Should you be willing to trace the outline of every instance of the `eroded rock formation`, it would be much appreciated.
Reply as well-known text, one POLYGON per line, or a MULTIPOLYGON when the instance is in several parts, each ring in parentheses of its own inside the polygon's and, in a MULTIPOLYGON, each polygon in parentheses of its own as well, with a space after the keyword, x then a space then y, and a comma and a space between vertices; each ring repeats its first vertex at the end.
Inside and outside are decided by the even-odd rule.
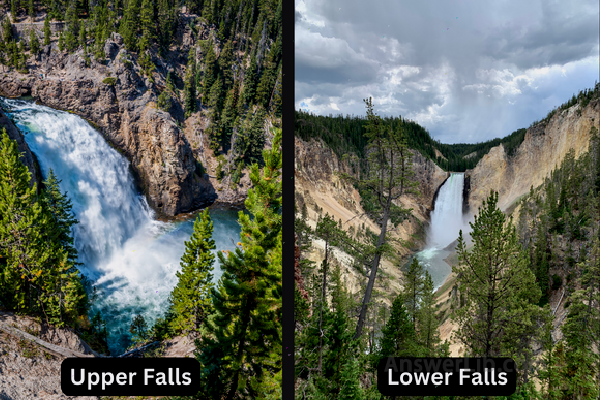
POLYGON ((480 160, 475 168, 466 172, 470 179, 470 186, 469 203, 471 212, 477 212, 483 201, 488 196, 491 189, 499 191, 499 207, 504 210, 519 197, 530 190, 530 186, 536 187, 542 183, 550 174, 552 170, 558 167, 569 150, 573 147, 576 157, 588 150, 590 139, 590 127, 600 127, 600 102, 596 100, 589 103, 578 115, 581 106, 577 105, 554 115, 547 124, 539 124, 529 128, 522 143, 515 151, 514 155, 509 157, 506 153, 502 144, 493 148, 480 160))

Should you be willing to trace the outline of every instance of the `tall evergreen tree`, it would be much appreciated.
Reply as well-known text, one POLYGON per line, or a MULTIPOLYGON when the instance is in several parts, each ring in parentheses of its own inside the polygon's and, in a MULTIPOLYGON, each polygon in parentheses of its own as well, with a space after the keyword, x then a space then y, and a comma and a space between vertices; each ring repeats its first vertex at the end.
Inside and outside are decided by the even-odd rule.
POLYGON ((65 39, 64 37, 66 47, 69 52, 73 51, 77 48, 78 44, 77 38, 79 31, 79 21, 77 15, 76 7, 77 1, 75 0, 70 0, 70 3, 67 9, 66 18, 67 29, 66 30, 65 39))
POLYGON ((37 56, 37 55, 40 50, 40 44, 37 35, 33 29, 31 29, 30 32, 29 44, 31 52, 32 55, 37 56))
POLYGON ((202 388, 199 394, 202 398, 222 398, 232 400, 238 392, 252 396, 253 382, 260 382, 267 371, 278 372, 281 367, 281 206, 281 130, 275 133, 272 149, 264 152, 265 168, 260 172, 257 164, 253 164, 250 175, 254 188, 249 190, 245 206, 253 218, 243 212, 238 213, 241 227, 241 246, 226 256, 219 252, 223 274, 217 289, 211 293, 216 314, 206 324, 208 332, 197 345, 202 380, 212 384, 202 388))
POLYGON ((130 51, 137 51, 138 46, 136 33, 139 25, 139 13, 140 11, 139 0, 128 0, 126 4, 123 17, 119 27, 119 31, 123 38, 126 48, 130 51))
POLYGON ((57 228, 57 237, 53 240, 62 247, 67 252, 69 261, 76 265, 82 265, 77 263, 78 253, 73 244, 72 227, 79 222, 72 211, 72 203, 66 192, 61 192, 60 187, 61 180, 57 177, 52 169, 50 169, 47 177, 44 182, 41 199, 41 203, 51 216, 57 228))
POLYGON ((538 302, 541 295, 539 288, 535 283, 535 277, 528 265, 528 257, 520 244, 511 218, 507 221, 503 212, 497 208, 498 192, 491 191, 489 197, 484 201, 474 222, 470 224, 472 231, 473 248, 469 253, 460 230, 457 248, 460 266, 452 268, 457 276, 458 290, 464 298, 464 306, 454 310, 452 317, 459 327, 455 334, 456 339, 465 345, 470 355, 492 357, 501 355, 513 357, 519 368, 529 369, 527 362, 532 353, 531 348, 531 341, 540 336, 542 327, 548 318, 549 309, 539 309, 538 302))
POLYGON ((45 16, 44 23, 44 46, 46 46, 50 44, 50 40, 51 34, 49 19, 48 14, 45 16))
POLYGON ((192 46, 189 53, 184 84, 184 108, 186 116, 188 116, 192 113, 196 111, 196 96, 195 73, 196 65, 195 54, 195 50, 192 46))
POLYGON ((208 105, 210 100, 210 95, 209 91, 215 83, 218 71, 216 69, 217 64, 216 61, 216 56, 214 52, 212 39, 208 41, 207 47, 206 54, 204 58, 204 69, 203 88, 204 86, 203 103, 208 105))
POLYGON ((381 331, 382 335, 379 353, 380 358, 391 357, 414 356, 417 346, 415 330, 409 315, 406 310, 405 305, 405 300, 402 295, 398 295, 394 300, 392 304, 392 308, 390 317, 381 331))
POLYGON ((213 224, 206 208, 194 223, 194 231, 189 241, 185 241, 186 249, 181 262, 182 270, 176 273, 179 280, 172 293, 172 299, 175 316, 173 324, 177 330, 186 333, 198 330, 202 322, 210 312, 210 290, 214 286, 212 273, 215 256, 211 251, 215 249, 215 242, 212 238, 213 224))
POLYGON ((418 261, 416 257, 414 257, 407 271, 403 275, 404 279, 403 280, 404 285, 403 290, 403 294, 409 315, 413 324, 413 328, 417 330, 417 319, 420 299, 424 292, 424 270, 418 261))
POLYGON ((341 174, 342 179, 355 185, 363 192, 367 191, 372 194, 377 201, 369 214, 373 220, 378 221, 381 227, 370 269, 369 278, 364 296, 356 330, 355 339, 361 336, 377 272, 383 252, 387 246, 386 236, 390 219, 395 225, 405 218, 410 211, 395 205, 394 201, 404 194, 409 193, 418 193, 416 187, 417 183, 412 180, 412 154, 408 149, 406 138, 401 126, 386 126, 380 117, 374 114, 372 100, 368 98, 365 102, 367 109, 367 131, 365 135, 368 140, 367 172, 361 180, 351 174, 341 174))

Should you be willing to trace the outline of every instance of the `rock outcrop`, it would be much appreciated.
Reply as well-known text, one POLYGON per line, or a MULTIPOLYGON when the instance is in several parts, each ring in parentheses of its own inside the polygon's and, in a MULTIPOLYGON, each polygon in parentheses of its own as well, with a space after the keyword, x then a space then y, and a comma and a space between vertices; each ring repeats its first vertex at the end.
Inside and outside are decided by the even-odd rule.
POLYGON ((8 135, 11 140, 16 140, 18 146, 18 150, 21 154, 20 160, 29 170, 31 177, 30 185, 36 184, 39 190, 39 178, 38 173, 39 167, 37 167, 35 159, 28 145, 23 136, 14 125, 4 112, 0 108, 0 133, 2 132, 2 128, 5 128, 8 135))
MULTIPOLYGON (((46 399, 59 400, 72 398, 65 395, 61 392, 60 375, 60 366, 67 353, 71 358, 78 354, 93 357, 93 352, 86 343, 79 338, 72 330, 65 328, 58 328, 43 326, 31 317, 17 316, 12 313, 0 311, 0 398, 20 400, 31 399, 46 399), (31 338, 47 343, 50 348, 45 347, 35 342, 31 338), (52 351, 58 347, 59 352, 52 351)), ((97 399, 97 397, 76 397, 80 399, 97 399)))
MULTIPOLYGON (((41 104, 76 114, 93 123, 106 140, 129 159, 133 170, 145 192, 150 206, 160 215, 170 216, 191 211, 216 202, 232 205, 242 205, 251 184, 246 172, 237 185, 227 177, 219 183, 214 176, 217 163, 204 150, 208 141, 203 132, 207 125, 206 110, 202 109, 184 121, 181 98, 174 100, 168 114, 156 107, 158 95, 166 86, 167 71, 175 72, 174 76, 184 76, 188 50, 200 39, 207 39, 212 33, 207 26, 201 26, 200 31, 193 35, 189 26, 191 18, 182 16, 176 37, 180 45, 169 52, 165 61, 155 56, 156 71, 153 75, 154 82, 144 75, 136 61, 138 56, 127 51, 119 34, 113 33, 105 45, 106 62, 87 61, 82 49, 73 54, 59 51, 55 41, 43 48, 37 58, 28 60, 29 74, 24 75, 14 71, 0 74, 0 95, 8 97, 31 95, 41 104), (199 162, 205 169, 198 167, 199 162)), ((201 62, 202 52, 198 47, 197 57, 201 62)))
POLYGON ((556 114, 545 124, 538 124, 528 129, 523 141, 512 156, 508 156, 502 144, 493 148, 480 160, 475 168, 466 172, 466 176, 470 176, 470 193, 468 198, 471 212, 477 212, 483 201, 488 196, 491 189, 499 191, 499 206, 503 211, 507 208, 517 199, 529 190, 531 186, 536 187, 543 183, 544 179, 549 176, 552 170, 558 167, 569 150, 573 147, 576 157, 588 150, 590 139, 590 127, 600 127, 600 102, 596 100, 591 102, 583 109, 577 105, 556 114))

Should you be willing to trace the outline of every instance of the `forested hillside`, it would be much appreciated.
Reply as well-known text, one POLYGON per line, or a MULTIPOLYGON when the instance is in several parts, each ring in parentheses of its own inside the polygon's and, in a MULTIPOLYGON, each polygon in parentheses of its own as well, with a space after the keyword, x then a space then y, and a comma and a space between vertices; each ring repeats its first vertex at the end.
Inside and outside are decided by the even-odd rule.
MULTIPOLYGON (((31 69, 44 79, 44 71, 39 71, 40 52, 50 53, 55 51, 81 54, 88 68, 103 64, 107 58, 105 42, 118 33, 127 51, 120 57, 130 71, 148 79, 151 87, 158 97, 157 106, 181 121, 197 111, 205 108, 210 124, 208 130, 210 146, 216 155, 225 154, 232 148, 235 155, 228 160, 230 167, 222 172, 240 177, 240 168, 260 159, 265 139, 262 132, 266 116, 281 117, 282 81, 281 0, 245 1, 241 0, 187 1, 182 9, 182 3, 169 0, 89 1, 66 0, 20 1, 4 1, 0 9, 5 16, 0 41, 0 62, 16 73, 28 74, 31 69), (182 42, 182 32, 191 29, 191 44, 182 42), (185 47, 190 49, 189 53, 181 50, 185 47)), ((108 77, 103 82, 115 86, 116 78, 108 77)))
MULTIPOLYGON (((482 157, 493 147, 503 144, 508 155, 512 155, 514 150, 522 143, 527 129, 522 127, 503 138, 498 138, 484 142, 469 144, 460 143, 454 144, 445 144, 433 139, 427 130, 416 122, 400 118, 385 117, 381 119, 388 126, 400 126, 406 133, 406 139, 409 147, 418 151, 425 156, 431 159, 439 166, 446 171, 461 172, 474 168, 482 157), (437 149, 441 155, 435 153, 437 149)), ((364 149, 367 144, 364 135, 367 123, 367 119, 361 116, 339 115, 320 116, 300 110, 296 111, 295 128, 296 134, 304 140, 312 138, 320 138, 339 156, 348 153, 354 153, 364 158, 364 149)), ((583 108, 592 100, 600 97, 600 86, 596 85, 592 88, 583 90, 559 107, 555 107, 543 120, 533 122, 530 127, 539 124, 547 124, 550 118, 559 110, 565 110, 578 103, 583 108)))
MULTIPOLYGON (((386 201, 400 190, 412 186, 411 166, 403 162, 402 149, 390 145, 403 142, 390 138, 400 130, 381 129, 381 139, 372 133, 383 123, 368 110, 366 121, 367 168, 361 179, 352 182, 360 187, 370 185, 379 204, 370 211, 384 233, 378 235, 367 230, 346 230, 328 215, 321 215, 313 229, 306 222, 306 210, 297 210, 296 219, 298 272, 296 292, 296 382, 298 399, 383 399, 377 389, 376 365, 387 356, 424 357, 450 356, 450 346, 460 344, 459 356, 511 357, 518 365, 517 390, 512 396, 491 398, 518 400, 527 399, 595 399, 599 396, 600 372, 599 336, 600 326, 600 142, 597 127, 591 126, 589 150, 576 159, 572 150, 541 187, 534 188, 504 214, 498 207, 498 192, 490 192, 472 223, 472 244, 467 246, 461 233, 456 251, 457 261, 452 269, 455 277, 448 287, 435 294, 430 275, 416 259, 408 266, 398 265, 403 272, 401 293, 397 296, 369 289, 381 258, 394 259, 390 251, 390 237, 385 234, 387 218, 407 212, 400 203, 394 212, 386 201), (353 264, 362 272, 363 282, 359 293, 349 293, 344 282, 342 263, 353 264), (326 245, 319 264, 307 256, 314 251, 316 240, 326 245), (442 325, 454 327, 446 342, 440 340, 442 325), (335 250, 343 250, 351 260, 336 260, 335 250), (390 157, 396 157, 397 172, 393 172, 389 165, 390 157), (388 190, 378 194, 380 179, 388 190)), ((450 400, 458 397, 425 397, 430 400, 450 400)), ((374 279, 390 279, 380 274, 374 279)))

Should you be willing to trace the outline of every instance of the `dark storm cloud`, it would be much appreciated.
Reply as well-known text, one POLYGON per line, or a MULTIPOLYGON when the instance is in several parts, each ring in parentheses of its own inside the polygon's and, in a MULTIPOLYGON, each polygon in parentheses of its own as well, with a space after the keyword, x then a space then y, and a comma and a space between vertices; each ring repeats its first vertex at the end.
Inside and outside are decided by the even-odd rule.
POLYGON ((469 5, 441 2, 383 1, 307 1, 296 1, 295 54, 296 106, 323 114, 336 113, 364 115, 363 97, 373 96, 379 114, 400 115, 420 122, 437 138, 448 142, 479 141, 505 135, 542 117, 554 106, 566 101, 573 92, 592 86, 598 75, 598 1, 537 1, 473 2, 469 5))

